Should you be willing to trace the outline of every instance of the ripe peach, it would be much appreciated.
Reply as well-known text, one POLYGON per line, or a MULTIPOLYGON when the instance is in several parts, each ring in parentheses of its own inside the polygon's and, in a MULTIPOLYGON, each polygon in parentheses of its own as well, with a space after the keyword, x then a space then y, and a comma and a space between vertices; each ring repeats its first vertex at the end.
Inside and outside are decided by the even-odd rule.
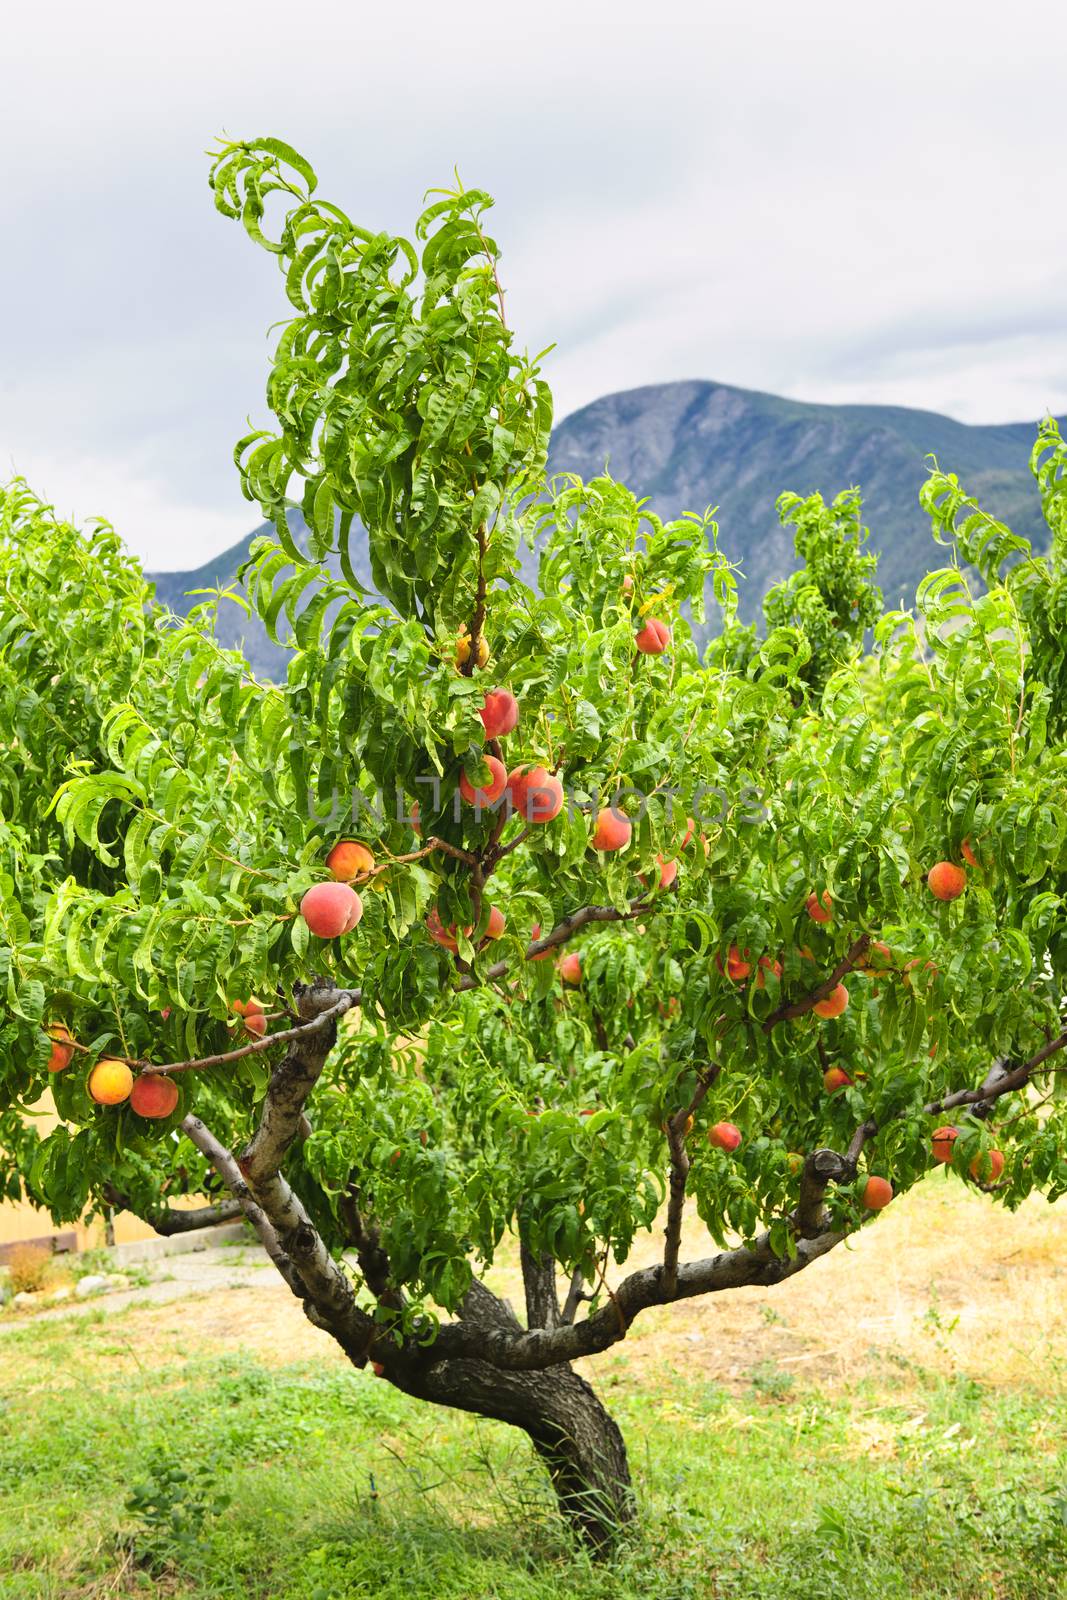
POLYGON ((927 881, 930 891, 937 900, 944 902, 950 902, 962 895, 966 887, 966 870, 948 861, 940 861, 931 868, 927 876, 927 881))
POLYGON ((728 952, 726 964, 726 975, 733 981, 744 981, 751 973, 750 953, 747 949, 742 953, 736 945, 731 945, 728 952))
POLYGON ((758 960, 758 967, 756 979, 756 988, 763 991, 766 984, 766 973, 771 972, 776 979, 780 980, 782 975, 782 966, 780 962, 765 955, 761 955, 758 960))
MULTIPOLYGON (((662 890, 670 887, 676 880, 678 868, 676 860, 665 860, 662 854, 657 853, 656 860, 656 866, 658 870, 658 887, 662 890)), ((648 874, 638 873, 639 882, 647 888, 649 884, 648 874)))
MULTIPOLYGON (((457 668, 461 668, 469 661, 471 654, 471 642, 466 625, 461 625, 457 638, 455 661, 457 668)), ((479 633, 476 664, 480 667, 484 667, 489 659, 489 647, 484 633, 479 633)))
POLYGON ((822 1018, 836 1018, 844 1012, 848 1005, 849 997, 848 992, 843 984, 838 983, 827 997, 817 1002, 813 1008, 816 1015, 822 1018))
MULTIPOLYGON (((696 824, 694 818, 688 816, 686 832, 681 842, 680 848, 685 849, 691 842, 696 831, 696 824)), ((699 836, 706 859, 710 855, 711 845, 706 835, 702 832, 699 836)))
POLYGON ((73 1037, 65 1025, 61 1023, 52 1023, 47 1030, 52 1044, 47 1066, 48 1071, 54 1073, 65 1070, 70 1064, 74 1054, 73 1037))
POLYGON ((874 1211, 880 1210, 889 1204, 893 1197, 894 1192, 891 1183, 883 1177, 871 1175, 867 1180, 861 1195, 861 1204, 866 1209, 874 1211))
POLYGON ((810 917, 819 924, 827 924, 832 920, 833 910, 833 901, 828 891, 824 891, 821 897, 813 891, 806 900, 806 908, 810 917))
POLYGON ((360 880, 374 868, 374 859, 369 849, 359 841, 351 840, 340 840, 332 848, 326 858, 326 867, 336 881, 348 883, 360 880))
POLYGON ((497 688, 486 692, 484 703, 479 712, 487 738, 494 739, 508 734, 513 731, 519 721, 519 705, 514 696, 506 689, 497 688))
MULTIPOLYGON (((454 953, 458 951, 458 944, 456 936, 456 924, 450 924, 447 931, 441 921, 437 908, 433 907, 425 919, 425 925, 432 941, 454 953)), ((470 925, 464 930, 466 937, 470 935, 473 930, 470 925)))
POLYGON ((631 823, 622 813, 607 806, 599 811, 592 838, 592 844, 595 849, 604 853, 619 851, 626 848, 630 842, 632 831, 631 823))
POLYGON ((503 763, 496 757, 489 755, 484 758, 489 768, 491 776, 487 787, 475 788, 467 776, 466 772, 461 773, 459 787, 462 798, 469 804, 481 807, 492 805, 502 796, 507 783, 507 774, 503 763))
POLYGON ((235 1000, 232 1004, 232 1008, 236 1014, 243 1018, 246 1032, 253 1037, 259 1038, 265 1035, 267 1028, 266 1017, 262 1006, 257 999, 252 998, 247 1001, 235 1000))
POLYGON ((964 838, 961 844, 961 854, 969 866, 976 869, 980 869, 980 863, 974 852, 970 838, 964 838))
POLYGON ((884 941, 874 941, 868 948, 865 959, 857 965, 856 970, 866 975, 879 976, 883 974, 886 968, 892 964, 892 950, 884 941))
MULTIPOLYGON (((554 958, 554 950, 550 948, 527 958, 531 961, 541 961, 554 958)), ((541 924, 536 923, 532 926, 530 936, 531 942, 538 941, 542 936, 541 924)))
POLYGON ((931 1146, 933 1156, 936 1161, 948 1164, 952 1162, 953 1146, 959 1135, 959 1131, 954 1125, 946 1125, 936 1129, 932 1135, 931 1146))
POLYGON ((740 1144, 742 1139, 741 1132, 737 1126, 727 1121, 717 1122, 707 1131, 707 1141, 714 1147, 730 1152, 736 1150, 740 1144))
POLYGON ((671 630, 664 622, 650 617, 636 635, 636 648, 641 653, 651 655, 659 654, 666 650, 671 642, 671 630))
POLYGON ((1004 1169, 1005 1159, 1000 1149, 992 1148, 975 1156, 969 1167, 971 1177, 982 1184, 990 1185, 998 1181, 1004 1169))
POLYGON ((564 799, 563 785, 559 778, 540 765, 523 765, 513 770, 507 777, 507 790, 512 812, 529 824, 542 824, 553 820, 562 810, 564 799))
POLYGON ((384 1365, 380 1362, 375 1360, 370 1363, 373 1374, 377 1378, 385 1378, 385 1370, 384 1365))
POLYGON ((832 1095, 842 1088, 852 1085, 853 1079, 843 1068, 835 1066, 826 1070, 823 1075, 823 1081, 826 1092, 832 1095))
POLYGON ((688 1115, 684 1127, 683 1136, 688 1137, 692 1132, 695 1124, 693 1115, 688 1115))
POLYGON ((621 587, 621 591, 623 595, 629 596, 634 591, 634 579, 632 574, 628 573, 623 576, 621 587))
POLYGON ((352 931, 362 917, 363 907, 360 897, 348 884, 332 881, 315 884, 303 896, 300 903, 300 913, 312 934, 322 938, 334 938, 352 931))
POLYGON ((133 1084, 129 1098, 131 1107, 135 1113, 147 1119, 164 1119, 170 1116, 178 1104, 179 1096, 178 1084, 164 1074, 150 1073, 139 1075, 133 1084))
POLYGON ((128 1065, 122 1060, 104 1057, 99 1060, 90 1072, 88 1080, 88 1091, 94 1101, 102 1105, 115 1105, 124 1102, 130 1095, 133 1085, 133 1075, 128 1065))
POLYGON ((906 963, 903 971, 902 980, 905 986, 912 988, 911 972, 922 965, 924 970, 930 973, 932 979, 937 979, 939 968, 931 961, 922 962, 920 958, 914 958, 906 963))
POLYGON ((495 940, 503 935, 506 925, 506 920, 499 908, 494 905, 490 907, 488 922, 484 935, 485 940, 495 940))
POLYGON ((796 1176, 802 1171, 804 1164, 804 1156, 798 1152, 792 1151, 787 1153, 786 1158, 787 1168, 791 1175, 796 1176))
POLYGON ((569 986, 579 986, 582 980, 582 969, 579 955, 572 951, 563 955, 558 964, 558 969, 562 982, 569 986))

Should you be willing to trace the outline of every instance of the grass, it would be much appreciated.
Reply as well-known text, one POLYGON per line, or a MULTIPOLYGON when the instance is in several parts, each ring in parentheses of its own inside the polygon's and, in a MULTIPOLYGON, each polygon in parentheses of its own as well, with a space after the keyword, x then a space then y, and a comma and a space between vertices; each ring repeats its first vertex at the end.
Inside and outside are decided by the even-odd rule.
MULTIPOLYGON (((280 1355, 226 1342, 224 1318, 243 1330, 245 1296, 264 1322, 292 1314, 284 1297, 264 1308, 262 1290, 242 1289, 173 1307, 136 1307, 15 1327, 0 1340, 0 1589, 3 1600, 120 1600, 150 1594, 184 1600, 556 1600, 711 1600, 929 1600, 1048 1600, 1067 1593, 1067 1408, 1062 1407, 1063 1350, 1040 1329, 1023 1336, 1004 1309, 1003 1344, 1018 1351, 1013 1370, 992 1362, 985 1333, 945 1285, 928 1281, 907 1322, 898 1307, 873 1339, 863 1324, 863 1271, 884 1282, 885 1260, 858 1263, 854 1306, 764 1293, 751 1296, 748 1332, 725 1367, 714 1354, 695 1310, 668 1354, 654 1331, 597 1363, 593 1376, 626 1433, 641 1505, 641 1529, 610 1567, 597 1567, 566 1541, 524 1440, 508 1429, 420 1405, 347 1366, 325 1342, 312 1354, 283 1339, 280 1355), (833 1337, 850 1348, 843 1364, 826 1354, 833 1337)), ((1036 1250, 1025 1220, 1006 1218, 1005 1258, 1036 1250)), ((916 1228, 944 1226, 943 1201, 916 1199, 916 1228)), ((1054 1260, 1018 1270, 1056 1276, 1054 1260)))

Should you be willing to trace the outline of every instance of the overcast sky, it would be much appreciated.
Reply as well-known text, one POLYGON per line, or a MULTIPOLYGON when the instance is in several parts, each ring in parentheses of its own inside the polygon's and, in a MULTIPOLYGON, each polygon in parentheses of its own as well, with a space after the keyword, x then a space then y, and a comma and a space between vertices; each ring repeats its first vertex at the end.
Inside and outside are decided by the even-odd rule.
POLYGON ((366 226, 409 232, 426 188, 460 175, 494 193, 510 320, 531 350, 558 345, 547 364, 560 416, 608 391, 677 378, 710 378, 809 400, 897 403, 940 410, 970 422, 1021 420, 1067 410, 1067 208, 1063 203, 1063 92, 1067 7, 1061 3, 783 3, 503 4, 227 3, 39 3, 5 8, 0 115, 3 247, 0 251, 0 479, 18 470, 67 515, 106 514, 149 567, 187 567, 209 557, 253 527, 259 513, 241 499, 230 452, 248 417, 263 424, 269 324, 287 314, 277 266, 213 209, 204 152, 218 134, 282 136, 313 161, 325 196, 366 226))

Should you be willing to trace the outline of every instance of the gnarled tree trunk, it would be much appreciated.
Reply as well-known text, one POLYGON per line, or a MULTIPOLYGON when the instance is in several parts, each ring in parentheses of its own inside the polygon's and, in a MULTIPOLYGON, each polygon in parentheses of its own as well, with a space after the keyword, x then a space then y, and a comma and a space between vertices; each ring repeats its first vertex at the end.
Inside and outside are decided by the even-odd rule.
MULTIPOLYGON (((565 1363, 534 1371, 508 1371, 472 1358, 435 1360, 432 1347, 426 1351, 425 1363, 402 1363, 397 1371, 386 1355, 386 1373, 399 1388, 420 1398, 520 1427, 528 1436, 550 1475, 562 1515, 580 1536, 598 1552, 608 1552, 635 1517, 635 1505, 625 1444, 620 1430, 588 1382, 565 1363)), ((522 1331, 510 1307, 476 1282, 463 1306, 463 1322, 522 1331)))

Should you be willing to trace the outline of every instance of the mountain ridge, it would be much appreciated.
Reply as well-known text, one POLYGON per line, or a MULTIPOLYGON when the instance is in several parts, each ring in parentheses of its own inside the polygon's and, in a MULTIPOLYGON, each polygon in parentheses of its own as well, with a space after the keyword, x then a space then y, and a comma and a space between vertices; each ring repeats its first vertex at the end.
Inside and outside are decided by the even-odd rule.
MULTIPOLYGON (((587 479, 606 470, 635 490, 664 520, 716 506, 720 549, 740 567, 740 611, 747 620, 756 616, 765 590, 795 568, 791 536, 779 523, 774 508, 780 492, 822 493, 828 500, 844 489, 858 485, 864 498, 864 521, 871 529, 870 547, 879 553, 879 579, 889 604, 910 604, 919 579, 948 556, 938 553, 917 497, 932 454, 989 512, 1041 547, 1048 538, 1028 462, 1038 423, 966 424, 936 412, 897 406, 805 402, 698 378, 640 387, 605 395, 567 416, 552 432, 548 472, 572 471, 587 479)), ((271 528, 263 523, 246 538, 192 571, 148 574, 162 602, 183 613, 195 603, 188 590, 230 585, 252 539, 271 528)), ((244 642, 251 663, 258 672, 277 671, 285 654, 270 643, 257 619, 248 619, 237 606, 221 609, 217 631, 225 644, 244 642)), ((371 588, 366 546, 354 534, 351 547, 357 576, 371 588)), ((302 537, 302 521, 296 512, 293 533, 302 537)), ((533 577, 530 555, 526 556, 524 577, 533 577)))

